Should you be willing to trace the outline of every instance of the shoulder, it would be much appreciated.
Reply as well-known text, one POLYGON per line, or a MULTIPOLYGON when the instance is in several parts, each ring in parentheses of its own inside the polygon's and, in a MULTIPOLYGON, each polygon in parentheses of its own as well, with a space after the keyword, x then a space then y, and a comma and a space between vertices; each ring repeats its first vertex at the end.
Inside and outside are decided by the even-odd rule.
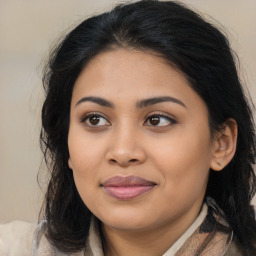
POLYGON ((82 253, 65 253, 60 251, 49 242, 46 237, 47 233, 47 222, 46 220, 42 220, 38 225, 35 230, 33 239, 32 254, 31 256, 80 256, 85 255, 82 253))
POLYGON ((255 252, 249 252, 251 253, 245 252, 243 252, 238 244, 237 239, 236 237, 233 237, 233 239, 225 255, 226 256, 246 256, 244 255, 249 256, 255 256, 256 254, 255 252))
POLYGON ((242 256, 242 254, 239 249, 235 240, 236 239, 233 239, 225 255, 226 256, 242 256))
POLYGON ((36 225, 35 223, 31 223, 22 221, 12 221, 12 222, 4 224, 0 224, 0 255, 3 256, 15 256, 17 255, 22 256, 26 256, 31 254, 33 235, 36 225))

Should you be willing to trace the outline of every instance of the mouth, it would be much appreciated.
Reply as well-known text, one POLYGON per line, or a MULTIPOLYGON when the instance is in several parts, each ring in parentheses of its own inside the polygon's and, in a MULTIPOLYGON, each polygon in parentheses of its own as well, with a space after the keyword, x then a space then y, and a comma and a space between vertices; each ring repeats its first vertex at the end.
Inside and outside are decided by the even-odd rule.
POLYGON ((125 177, 121 176, 116 176, 107 180, 101 185, 105 192, 112 197, 113 197, 120 200, 129 200, 135 198, 152 190, 156 185, 157 184, 153 182, 136 176, 129 176, 125 177))

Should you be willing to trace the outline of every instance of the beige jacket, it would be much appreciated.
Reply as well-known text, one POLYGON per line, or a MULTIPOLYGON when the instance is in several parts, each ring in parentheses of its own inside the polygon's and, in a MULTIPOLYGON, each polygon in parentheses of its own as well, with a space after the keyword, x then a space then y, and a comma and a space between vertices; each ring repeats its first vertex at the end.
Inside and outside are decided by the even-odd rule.
POLYGON ((35 230, 37 225, 34 223, 30 223, 22 221, 15 221, 5 224, 0 224, 0 256, 30 256, 31 254, 32 246, 33 234, 35 230))
MULTIPOLYGON (((204 204, 198 217, 182 236, 169 248, 163 256, 231 256, 243 256, 239 252, 235 244, 233 237, 233 233, 229 226, 219 213, 221 211, 212 199, 208 199, 207 204, 204 204)), ((42 222, 38 227, 35 233, 32 256, 104 256, 99 233, 98 222, 93 219, 91 225, 89 233, 89 237, 87 242, 86 251, 81 251, 80 253, 72 254, 62 253, 48 243, 45 237, 45 233, 47 232, 47 225, 46 221, 42 222)))
MULTIPOLYGON (((205 203, 198 217, 182 236, 169 248, 163 256, 231 256, 242 256, 235 244, 232 231, 224 220, 218 215, 215 203, 209 199, 206 206, 205 203)), ((19 221, 12 222, 8 224, 4 224, 0 225, 0 256, 83 256, 103 256, 103 252, 99 233, 98 222, 93 219, 90 229, 89 236, 87 243, 87 250, 74 254, 62 253, 52 246, 50 244, 45 237, 47 230, 47 221, 42 221, 35 230, 36 224, 27 223, 19 221)))

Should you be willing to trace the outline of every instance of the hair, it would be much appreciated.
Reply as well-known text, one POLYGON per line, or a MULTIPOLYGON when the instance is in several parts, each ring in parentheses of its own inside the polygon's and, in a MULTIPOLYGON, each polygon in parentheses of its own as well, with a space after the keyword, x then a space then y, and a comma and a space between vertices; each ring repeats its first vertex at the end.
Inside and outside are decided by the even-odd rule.
POLYGON ((256 178, 253 169, 255 161, 255 141, 254 124, 250 105, 238 76, 235 56, 224 33, 199 15, 182 4, 172 1, 163 1, 145 0, 132 3, 118 5, 111 11, 86 19, 66 36, 50 55, 50 58, 44 73, 43 82, 46 95, 42 110, 41 147, 47 164, 51 174, 45 199, 44 212, 48 227, 47 239, 63 252, 75 252, 85 248, 92 214, 83 202, 79 195, 75 185, 72 172, 68 166, 69 152, 67 142, 69 126, 70 105, 74 84, 85 65, 96 55, 114 48, 129 48, 154 52, 158 54, 168 61, 185 75, 191 86, 206 103, 209 114, 209 125, 212 132, 220 130, 229 118, 233 118, 238 126, 238 132, 237 147, 235 155, 229 164, 220 172, 210 171, 206 196, 212 197, 221 208, 239 243, 244 252, 255 252, 254 241, 256 237, 256 229, 255 214, 253 208, 250 204, 255 191, 256 178))

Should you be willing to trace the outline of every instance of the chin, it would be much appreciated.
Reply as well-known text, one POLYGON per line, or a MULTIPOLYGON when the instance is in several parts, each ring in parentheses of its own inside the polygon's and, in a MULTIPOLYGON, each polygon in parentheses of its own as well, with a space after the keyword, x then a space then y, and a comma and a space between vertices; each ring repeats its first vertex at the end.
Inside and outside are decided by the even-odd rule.
POLYGON ((103 216, 98 217, 104 225, 115 229, 122 230, 130 231, 147 229, 151 222, 148 215, 144 213, 140 213, 133 210, 131 212, 126 210, 120 211, 121 210, 117 211, 117 210, 111 213, 107 213, 105 212, 103 216))

